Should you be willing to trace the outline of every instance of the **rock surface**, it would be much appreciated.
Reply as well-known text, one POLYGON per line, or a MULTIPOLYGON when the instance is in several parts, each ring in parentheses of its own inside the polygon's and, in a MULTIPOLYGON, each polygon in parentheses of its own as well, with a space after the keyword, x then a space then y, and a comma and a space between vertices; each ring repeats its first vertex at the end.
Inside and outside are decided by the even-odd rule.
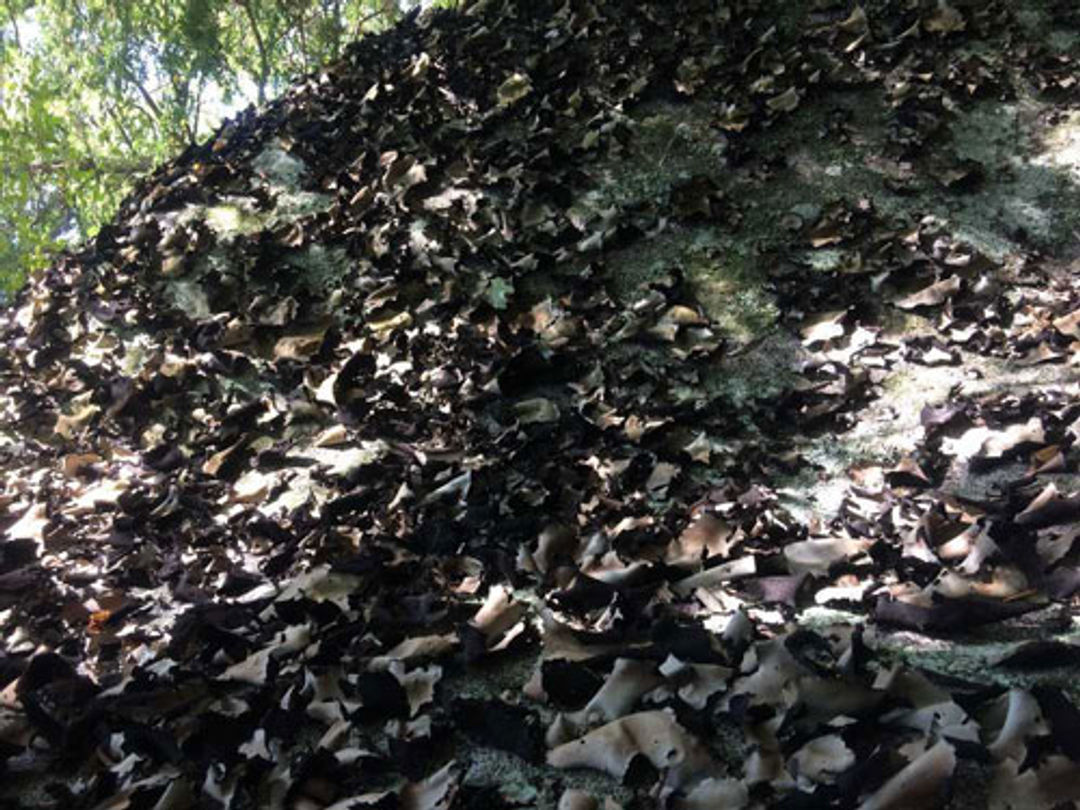
POLYGON ((951 806, 1054 807, 1080 799, 1075 635, 1080 553, 1077 211, 1080 19, 1066 2, 789 3, 597 0, 523 3, 477 0, 457 12, 426 13, 365 42, 261 111, 249 111, 144 180, 97 239, 40 274, 18 295, 2 333, 0 423, 0 794, 24 807, 282 808, 951 806))

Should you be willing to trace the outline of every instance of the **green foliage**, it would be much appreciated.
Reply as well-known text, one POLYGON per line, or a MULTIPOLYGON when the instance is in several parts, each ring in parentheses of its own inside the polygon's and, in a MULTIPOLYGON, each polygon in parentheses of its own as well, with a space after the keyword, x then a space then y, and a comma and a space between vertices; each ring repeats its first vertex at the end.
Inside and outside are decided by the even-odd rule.
POLYGON ((0 0, 0 288, 9 292, 60 246, 92 236, 138 177, 186 145, 204 138, 217 126, 222 115, 247 101, 266 102, 295 78, 339 56, 347 43, 365 33, 389 25, 416 0, 57 0, 0 0))

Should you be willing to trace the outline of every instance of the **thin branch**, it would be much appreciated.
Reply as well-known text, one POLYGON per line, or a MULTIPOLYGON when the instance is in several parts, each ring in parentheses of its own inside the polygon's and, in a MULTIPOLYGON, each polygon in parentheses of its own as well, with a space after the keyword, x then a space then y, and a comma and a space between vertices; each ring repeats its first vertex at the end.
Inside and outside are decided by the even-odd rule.
POLYGON ((300 8, 297 14, 292 14, 288 3, 279 1, 278 6, 281 13, 289 22, 290 29, 295 30, 299 41, 299 46, 301 58, 301 72, 306 72, 311 69, 310 62, 311 55, 308 51, 305 22, 305 8, 300 8))
POLYGON ((260 59, 260 73, 257 91, 258 106, 262 106, 265 102, 265 87, 269 73, 269 58, 263 38, 259 28, 256 16, 249 0, 241 0, 240 4, 244 9, 252 28, 252 32, 255 39, 260 59))
POLYGON ((189 80, 175 73, 170 76, 173 88, 174 98, 173 117, 171 123, 173 127, 179 127, 179 132, 169 131, 169 135, 177 146, 184 146, 194 142, 194 135, 188 120, 189 103, 191 96, 189 80))
POLYGON ((150 126, 156 130, 159 130, 159 123, 151 111, 134 101, 129 101, 128 103, 130 107, 139 113, 149 122, 150 126))
POLYGON ((162 112, 160 107, 141 81, 137 77, 128 65, 125 62, 122 67, 126 79, 135 87, 146 104, 153 113, 153 118, 159 122, 162 118, 162 112))
POLYGON ((117 127, 122 137, 130 152, 134 154, 137 151, 131 138, 126 126, 118 114, 114 105, 110 104, 106 108, 107 113, 117 127))
POLYGON ((334 0, 333 5, 333 17, 334 21, 333 30, 333 36, 331 54, 333 60, 337 60, 340 56, 341 52, 341 44, 342 33, 344 29, 344 22, 342 18, 342 9, 340 0, 334 0))
POLYGON ((93 158, 83 158, 75 161, 71 161, 58 159, 49 161, 35 161, 26 165, 25 169, 30 176, 44 175, 77 171, 92 171, 102 174, 129 174, 146 172, 153 168, 153 164, 151 160, 144 158, 129 161, 117 160, 101 160, 93 158))
POLYGON ((200 76, 191 123, 188 128, 191 135, 191 144, 196 143, 199 123, 199 118, 201 111, 201 104, 205 83, 205 76, 201 75, 200 76))
POLYGON ((20 34, 20 30, 18 25, 17 16, 9 0, 5 1, 5 7, 12 25, 16 48, 20 50, 22 47, 20 34))
POLYGON ((361 18, 359 18, 353 32, 352 39, 356 40, 360 38, 363 32, 363 27, 372 20, 377 18, 383 14, 382 9, 378 9, 373 11, 361 18))

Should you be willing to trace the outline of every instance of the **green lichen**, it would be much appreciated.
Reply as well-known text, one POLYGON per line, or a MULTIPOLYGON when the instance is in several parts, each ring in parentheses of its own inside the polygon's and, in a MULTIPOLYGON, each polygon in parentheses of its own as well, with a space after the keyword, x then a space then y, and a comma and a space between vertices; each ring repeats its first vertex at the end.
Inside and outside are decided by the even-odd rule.
POLYGON ((212 312, 208 296, 204 288, 195 279, 181 279, 167 283, 165 290, 166 294, 176 308, 184 312, 191 318, 196 320, 209 317, 212 312))
POLYGON ((631 131, 629 154, 600 167, 603 184, 600 194, 601 205, 632 205, 644 202, 663 203, 673 186, 698 175, 713 177, 722 171, 727 144, 724 137, 711 128, 712 112, 705 104, 653 104, 638 108, 628 121, 631 131))
POLYGON ((292 280, 295 286, 313 292, 325 294, 337 287, 353 266, 345 250, 337 247, 329 247, 319 244, 313 244, 288 256, 288 264, 300 271, 292 280))
POLYGON ((686 280, 688 291, 722 336, 737 345, 745 345, 764 336, 775 327, 779 314, 774 298, 766 288, 764 273, 739 243, 712 227, 690 228, 672 227, 669 231, 631 249, 611 254, 606 264, 613 293, 621 303, 631 304, 643 295, 648 285, 681 276, 686 280))
POLYGON ((798 378, 797 367, 800 350, 798 344, 788 336, 778 331, 765 337, 761 341, 740 354, 723 356, 703 372, 703 384, 711 399, 718 399, 729 404, 737 414, 754 403, 779 399, 798 378))
POLYGON ((736 261, 728 264, 718 257, 691 262, 687 269, 687 276, 696 297, 714 324, 724 336, 738 344, 747 344, 761 337, 774 327, 780 315, 773 296, 763 287, 762 280, 757 272, 736 261))
POLYGON ((1046 628, 1063 624, 1044 618, 1038 621, 1030 617, 1022 621, 1015 620, 969 633, 962 633, 946 638, 933 638, 909 631, 895 632, 876 631, 872 644, 885 660, 945 675, 1008 688, 1016 687, 1029 689, 1037 685, 1047 685, 1061 688, 1075 701, 1080 700, 1080 685, 1076 681, 1073 666, 1029 668, 1011 668, 999 666, 999 662, 1024 643, 1035 640, 1051 640, 1075 645, 1080 639, 1080 629, 1074 616, 1071 626, 1054 631, 1046 628))
POLYGON ((131 339, 124 342, 124 354, 120 364, 125 376, 134 377, 140 373, 147 361, 151 359, 153 355, 152 343, 147 335, 141 333, 134 335, 131 339))
POLYGON ((296 189, 308 174, 307 168, 302 160, 288 152, 280 141, 275 141, 265 148, 252 160, 251 165, 253 170, 264 177, 270 185, 275 186, 296 189))
POLYGON ((275 143, 263 150, 252 162, 252 168, 262 179, 273 200, 273 206, 265 210, 258 208, 252 198, 241 196, 228 196, 211 206, 189 206, 181 217, 184 222, 203 221, 215 234, 219 243, 230 243, 238 237, 251 235, 265 229, 275 229, 305 217, 327 210, 332 203, 332 198, 328 195, 307 190, 302 187, 309 173, 303 161, 284 150, 279 143, 275 143))
POLYGON ((262 226, 264 222, 262 218, 255 216, 249 205, 244 205, 248 202, 244 200, 236 203, 225 203, 209 207, 203 213, 204 222, 218 235, 219 239, 226 239, 241 235, 257 232, 262 226))
POLYGON ((331 197, 327 195, 308 191, 283 191, 278 193, 275 202, 275 206, 269 220, 270 225, 274 226, 282 224, 327 210, 332 203, 331 197))

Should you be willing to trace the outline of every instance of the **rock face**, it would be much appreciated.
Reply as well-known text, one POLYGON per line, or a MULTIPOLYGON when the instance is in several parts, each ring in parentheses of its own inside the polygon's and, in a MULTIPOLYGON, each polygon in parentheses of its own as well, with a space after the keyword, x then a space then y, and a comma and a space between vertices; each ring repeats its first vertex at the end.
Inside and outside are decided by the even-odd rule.
MULTIPOLYGON (((1004 689, 940 678, 895 660, 882 626, 947 635, 991 624, 1024 641, 1026 614, 1065 621, 1080 584, 1076 525, 1078 287, 1075 270, 1011 241, 998 253, 955 235, 939 217, 903 218, 898 199, 974 193, 988 174, 977 160, 939 148, 954 109, 1034 81, 1053 103, 1071 104, 1070 57, 1024 37, 1005 4, 925 2, 836 9, 788 4, 780 17, 757 1, 477 0, 460 9, 415 16, 302 82, 262 112, 249 111, 144 180, 93 242, 40 274, 18 296, 2 334, 0 424, 0 770, 9 797, 32 807, 419 808, 642 804, 677 807, 830 806, 902 807, 947 796, 954 772, 993 762, 993 802, 1034 795, 1046 808, 1074 798, 1080 714, 1056 681, 1004 689), (787 200, 770 177, 815 171, 808 155, 757 151, 809 104, 835 93, 876 100, 880 207, 866 190, 825 201, 787 200), (798 517, 780 505, 797 477, 836 475, 837 509, 798 517), (1009 366, 1040 369, 1015 386, 943 387, 942 371, 1009 366), (798 628, 815 605, 847 610, 827 631, 798 628), (880 407, 902 378, 910 414, 880 407), (872 430, 897 418, 910 432, 886 442, 872 430), (838 461, 859 415, 860 455, 838 461), (909 378, 930 368, 936 381, 920 390, 909 378)), ((1072 644, 1044 639, 1004 659, 1023 668, 1076 660, 1072 644)), ((861 149, 858 132, 822 100, 824 137, 861 149)))

